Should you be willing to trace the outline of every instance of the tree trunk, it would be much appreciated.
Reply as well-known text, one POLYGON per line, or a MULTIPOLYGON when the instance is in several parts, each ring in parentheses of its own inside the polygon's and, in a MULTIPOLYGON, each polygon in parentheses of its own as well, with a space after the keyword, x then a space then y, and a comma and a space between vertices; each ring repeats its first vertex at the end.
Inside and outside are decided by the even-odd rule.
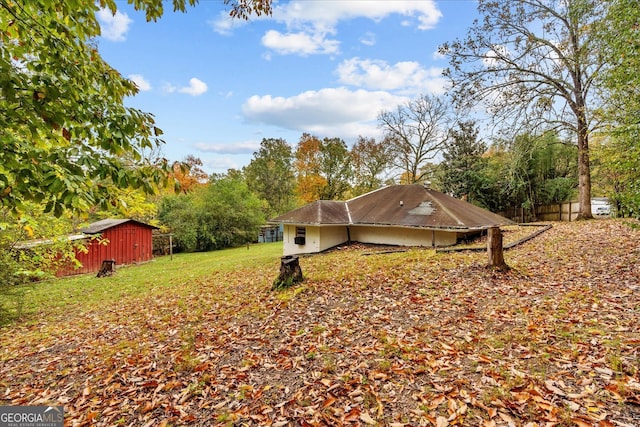
POLYGON ((580 137, 580 134, 578 137, 578 169, 579 191, 579 212, 576 220, 592 219, 593 217, 591 209, 591 188, 590 165, 588 142, 587 135, 580 137))
POLYGON ((503 249, 503 238, 502 233, 499 227, 491 227, 488 232, 487 245, 488 259, 488 263, 487 267, 490 268, 501 271, 509 270, 509 267, 504 260, 503 249))
POLYGON ((583 95, 580 73, 577 73, 574 79, 576 86, 575 93, 576 105, 573 110, 577 120, 577 129, 578 165, 579 208, 577 220, 593 219, 591 208, 591 178, 590 167, 589 144, 588 138, 589 136, 589 128, 586 113, 585 99, 583 95))
POLYGON ((103 260, 101 266, 101 267, 96 277, 101 278, 99 277, 111 276, 115 271, 115 260, 103 260))
POLYGON ((281 261, 280 272, 278 278, 273 282, 272 290, 284 289, 302 281, 303 277, 302 271, 299 262, 298 256, 282 256, 281 261))

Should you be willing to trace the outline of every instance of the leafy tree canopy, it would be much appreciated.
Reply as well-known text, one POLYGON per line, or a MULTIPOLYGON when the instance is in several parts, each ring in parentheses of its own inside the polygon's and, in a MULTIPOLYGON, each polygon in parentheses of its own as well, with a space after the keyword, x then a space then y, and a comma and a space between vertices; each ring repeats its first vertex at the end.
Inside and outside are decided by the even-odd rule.
POLYGON ((264 138, 261 143, 260 149, 255 152, 251 161, 244 169, 245 178, 250 189, 267 202, 268 208, 266 213, 268 217, 276 216, 293 208, 295 203, 294 189, 295 185, 293 170, 293 156, 292 147, 283 139, 264 138))
MULTIPOLYGON (((166 159, 144 160, 143 151, 161 144, 161 130, 155 126, 153 115, 123 105, 124 97, 135 95, 138 89, 133 82, 125 78, 102 59, 93 40, 101 34, 96 12, 105 7, 115 14, 117 6, 114 0, 89 1, 69 0, 54 2, 47 0, 0 0, 0 108, 3 112, 0 118, 0 205, 16 213, 29 200, 44 204, 46 210, 60 216, 65 208, 83 212, 97 204, 118 204, 111 190, 116 187, 131 187, 151 192, 165 179, 169 170, 166 159)), ((231 15, 239 18, 270 12, 270 0, 240 0, 231 2, 231 15)), ((148 20, 157 20, 164 12, 163 0, 130 0, 136 9, 144 12, 148 20)), ((172 0, 174 10, 183 11, 197 0, 172 0)))
POLYGON ((249 189, 242 177, 236 170, 224 175, 213 175, 208 185, 196 188, 190 193, 167 196, 160 202, 159 217, 162 223, 170 228, 175 237, 175 242, 180 250, 189 251, 207 251, 251 242, 257 239, 259 228, 265 222, 262 203, 249 189))

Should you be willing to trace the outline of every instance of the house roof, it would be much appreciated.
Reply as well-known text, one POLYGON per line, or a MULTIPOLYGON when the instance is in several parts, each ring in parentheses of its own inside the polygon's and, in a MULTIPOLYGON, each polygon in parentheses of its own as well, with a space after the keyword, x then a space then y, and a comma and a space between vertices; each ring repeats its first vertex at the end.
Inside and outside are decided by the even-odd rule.
POLYGON ((344 202, 328 201, 318 201, 275 218, 271 222, 306 225, 365 225, 417 227, 432 229, 484 229, 493 226, 512 224, 510 220, 464 201, 452 197, 419 184, 411 185, 395 185, 382 188, 344 202))
POLYGON ((86 227, 79 230, 86 234, 97 234, 114 227, 118 225, 130 222, 138 224, 147 227, 157 229, 158 227, 138 221, 130 219, 105 219, 92 223, 86 227))
POLYGON ((319 200, 306 205, 300 208, 291 211, 271 220, 270 222, 307 224, 324 225, 346 225, 350 224, 347 206, 345 202, 341 201, 335 201, 319 200))

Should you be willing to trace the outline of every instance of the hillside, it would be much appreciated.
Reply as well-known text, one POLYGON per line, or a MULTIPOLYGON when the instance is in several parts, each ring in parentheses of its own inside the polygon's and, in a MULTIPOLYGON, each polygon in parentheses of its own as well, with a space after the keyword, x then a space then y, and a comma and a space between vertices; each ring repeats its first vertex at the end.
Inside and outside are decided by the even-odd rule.
POLYGON ((484 269, 485 252, 438 253, 423 249, 375 254, 358 246, 300 259, 305 282, 281 293, 270 292, 271 281, 277 276, 281 247, 275 243, 204 254, 182 255, 119 270, 114 277, 100 280, 88 276, 39 284, 27 294, 25 318, 0 330, 0 405, 64 405, 67 425, 260 425, 283 426, 362 425, 419 426, 635 426, 640 424, 640 231, 638 222, 608 219, 573 223, 553 223, 553 228, 504 254, 511 271, 498 274, 484 269))

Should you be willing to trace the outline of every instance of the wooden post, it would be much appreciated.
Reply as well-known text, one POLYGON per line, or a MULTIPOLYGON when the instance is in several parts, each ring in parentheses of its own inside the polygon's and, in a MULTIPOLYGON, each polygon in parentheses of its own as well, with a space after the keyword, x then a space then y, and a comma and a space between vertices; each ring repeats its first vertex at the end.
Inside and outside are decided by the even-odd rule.
POLYGON ((303 277, 302 271, 300 265, 298 256, 282 256, 281 261, 280 272, 278 278, 273 282, 272 290, 276 290, 286 288, 302 281, 303 277))
POLYGON ((509 270, 509 266, 504 262, 503 247, 503 238, 502 233, 499 227, 491 227, 488 231, 487 247, 488 257, 488 263, 487 267, 501 271, 509 270))

